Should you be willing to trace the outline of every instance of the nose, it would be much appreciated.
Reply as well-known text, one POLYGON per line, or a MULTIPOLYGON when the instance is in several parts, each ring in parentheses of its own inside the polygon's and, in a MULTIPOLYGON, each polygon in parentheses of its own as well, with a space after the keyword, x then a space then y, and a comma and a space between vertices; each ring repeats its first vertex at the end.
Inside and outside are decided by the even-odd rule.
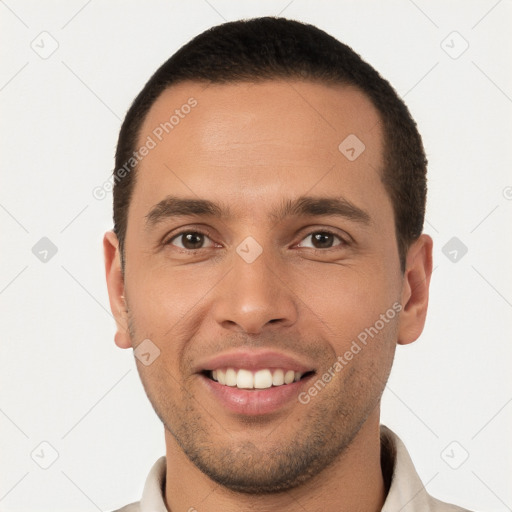
POLYGON ((293 284, 290 280, 290 273, 282 271, 284 267, 264 250, 256 260, 249 263, 237 254, 234 255, 232 268, 215 289, 216 295, 213 302, 213 313, 216 322, 225 329, 240 330, 248 334, 258 334, 266 329, 292 326, 297 320, 297 299, 293 292, 293 284))

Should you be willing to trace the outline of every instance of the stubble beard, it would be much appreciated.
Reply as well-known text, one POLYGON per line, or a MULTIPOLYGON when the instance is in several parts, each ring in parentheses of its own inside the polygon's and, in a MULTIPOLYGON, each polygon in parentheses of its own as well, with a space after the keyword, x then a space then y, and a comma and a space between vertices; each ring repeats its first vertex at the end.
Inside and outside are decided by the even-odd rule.
MULTIPOLYGON (((300 428, 296 431, 285 429, 287 418, 277 419, 277 425, 270 428, 269 441, 264 447, 251 441, 249 430, 255 426, 261 426, 261 420, 251 425, 251 421, 247 421, 248 436, 244 440, 235 442, 229 432, 199 404, 191 391, 179 386, 163 366, 155 366, 150 373, 139 363, 138 370, 146 393, 157 415, 188 459, 201 471, 217 484, 239 493, 258 495, 281 493, 295 488, 316 477, 344 454, 372 412, 379 404, 383 389, 389 373, 366 386, 352 368, 342 370, 348 373, 344 378, 334 379, 329 383, 328 390, 324 390, 307 405, 296 405, 304 408, 300 428), (183 400, 175 400, 174 393, 182 394, 183 400)), ((132 341, 140 338, 134 335, 133 319, 129 320, 129 330, 132 341)))

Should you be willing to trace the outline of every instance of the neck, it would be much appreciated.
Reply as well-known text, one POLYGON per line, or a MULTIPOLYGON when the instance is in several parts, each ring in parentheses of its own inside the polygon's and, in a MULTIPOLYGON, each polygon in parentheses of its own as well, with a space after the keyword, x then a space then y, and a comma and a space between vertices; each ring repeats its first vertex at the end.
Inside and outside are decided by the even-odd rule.
POLYGON ((282 493, 261 495, 252 495, 237 493, 219 486, 205 475, 190 461, 177 444, 172 434, 166 431, 166 450, 167 466, 165 490, 166 505, 169 511, 185 510, 205 512, 250 510, 256 512, 283 508, 290 512, 315 512, 346 512, 356 510, 363 512, 379 512, 385 500, 386 492, 380 462, 380 442, 379 413, 378 406, 362 427, 350 445, 342 455, 320 473, 298 487, 282 493))

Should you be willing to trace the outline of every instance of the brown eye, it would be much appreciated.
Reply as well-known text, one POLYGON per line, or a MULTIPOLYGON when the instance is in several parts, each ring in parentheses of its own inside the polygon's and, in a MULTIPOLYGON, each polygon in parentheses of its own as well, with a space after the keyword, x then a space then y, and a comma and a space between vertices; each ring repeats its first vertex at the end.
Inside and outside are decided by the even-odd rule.
POLYGON ((317 248, 327 248, 332 247, 333 243, 334 236, 332 234, 328 233, 317 233, 313 235, 312 236, 312 241, 313 245, 317 248))
MULTIPOLYGON (((203 246, 206 240, 210 240, 206 234, 196 231, 185 231, 178 234, 172 238, 167 242, 167 245, 174 245, 180 248, 188 250, 196 250, 204 248, 203 246)), ((213 244, 209 245, 213 247, 213 244)))
POLYGON ((311 247, 315 249, 328 249, 346 243, 339 236, 334 234, 327 231, 317 231, 305 237, 299 246, 302 247, 311 247), (310 239, 310 246, 302 244, 307 240, 310 239), (335 244, 336 239, 340 242, 335 244))

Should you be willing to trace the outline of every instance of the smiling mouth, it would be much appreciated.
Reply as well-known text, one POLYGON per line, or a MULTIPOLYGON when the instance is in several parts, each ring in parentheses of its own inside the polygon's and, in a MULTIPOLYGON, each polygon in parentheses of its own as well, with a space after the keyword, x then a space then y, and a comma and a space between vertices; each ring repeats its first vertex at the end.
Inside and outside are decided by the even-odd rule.
POLYGON ((241 369, 229 368, 219 368, 215 370, 206 370, 202 372, 206 377, 224 386, 248 390, 254 389, 259 390, 288 385, 306 378, 315 373, 314 371, 310 371, 302 373, 292 370, 287 370, 278 368, 274 369, 261 369, 256 371, 240 368, 241 369))

